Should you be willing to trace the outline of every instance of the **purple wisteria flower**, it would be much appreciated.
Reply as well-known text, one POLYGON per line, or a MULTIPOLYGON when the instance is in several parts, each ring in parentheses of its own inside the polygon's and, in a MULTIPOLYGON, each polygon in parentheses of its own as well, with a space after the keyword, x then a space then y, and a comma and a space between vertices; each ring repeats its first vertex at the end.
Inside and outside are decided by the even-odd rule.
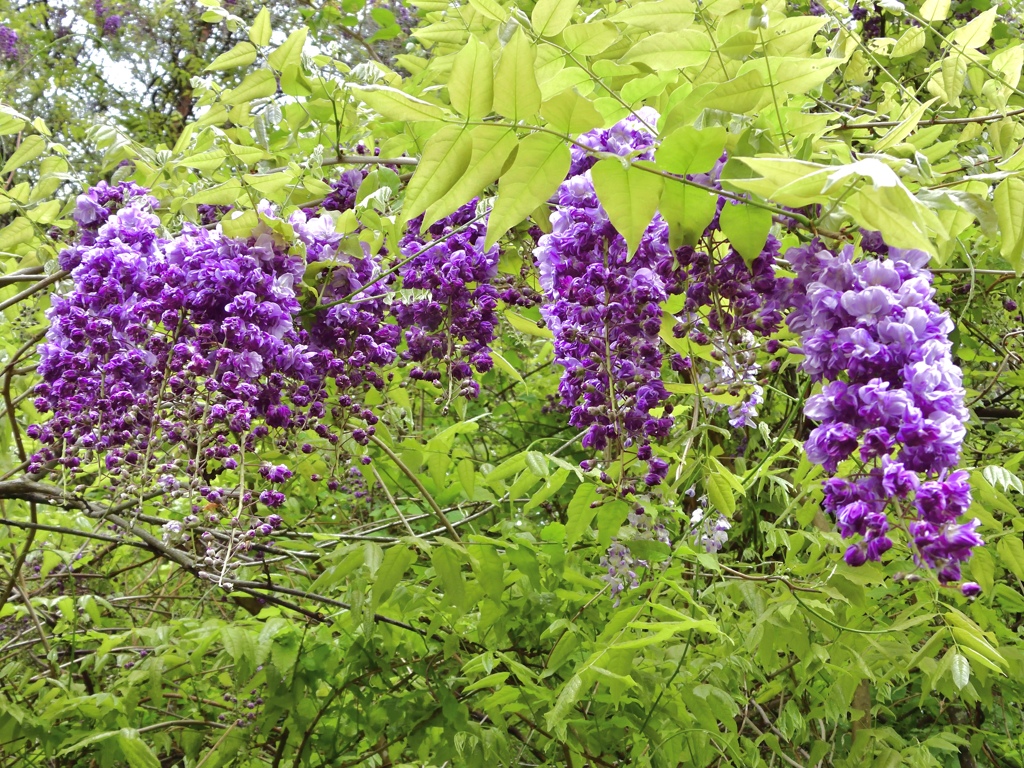
POLYGON ((671 539, 667 530, 663 524, 656 521, 639 507, 628 514, 629 536, 627 543, 615 539, 601 558, 600 565, 606 571, 601 577, 610 587, 610 595, 614 600, 614 607, 619 605, 622 593, 628 589, 637 589, 640 584, 637 569, 651 567, 647 560, 633 556, 629 543, 640 541, 657 541, 670 547, 671 539))
MULTIPOLYGON (((675 331, 677 337, 689 336, 698 344, 714 343, 722 351, 715 381, 706 380, 709 393, 715 385, 732 394, 745 394, 744 401, 729 410, 733 426, 752 425, 763 393, 757 383, 752 332, 766 336, 779 328, 782 307, 773 268, 779 245, 773 236, 750 268, 732 248, 722 248, 723 255, 712 257, 708 250, 685 246, 674 252, 669 246, 669 228, 659 214, 654 217, 632 257, 596 196, 590 173, 594 160, 586 150, 574 146, 569 177, 560 186, 550 234, 540 237, 535 253, 545 298, 542 315, 555 337, 556 361, 565 368, 559 390, 563 404, 571 408, 570 424, 585 429, 584 446, 600 450, 611 444, 621 449, 636 446, 638 459, 648 462, 644 483, 657 486, 666 476, 668 464, 651 452, 651 442, 667 437, 673 422, 668 392, 662 380, 662 304, 671 296, 686 293, 675 331)), ((581 135, 579 143, 590 150, 639 159, 652 158, 658 114, 648 107, 608 128, 581 135)), ((709 173, 691 178, 709 186, 717 185, 724 159, 709 173)), ((670 366, 679 373, 689 372, 690 362, 675 354, 670 366)), ((717 215, 705 235, 712 238, 717 228, 717 215)))
MULTIPOLYGON (((101 185, 80 197, 74 216, 81 229, 81 242, 60 255, 61 267, 70 271, 74 289, 64 296, 53 296, 48 337, 41 347, 36 406, 53 417, 30 431, 43 445, 28 467, 36 473, 52 462, 71 474, 97 461, 114 485, 142 492, 151 482, 175 496, 199 497, 218 508, 229 503, 251 511, 257 501, 276 508, 286 500, 278 489, 259 490, 260 483, 282 484, 292 476, 293 469, 284 465, 245 466, 245 459, 268 441, 285 450, 298 432, 310 431, 334 446, 340 441, 339 427, 372 436, 374 415, 352 404, 350 395, 340 394, 328 422, 327 377, 339 375, 353 365, 353 345, 340 345, 338 336, 357 332, 332 333, 330 312, 320 314, 311 334, 297 321, 301 308, 295 292, 307 265, 267 224, 260 224, 247 239, 232 239, 219 230, 186 225, 174 240, 161 237, 152 198, 134 184, 101 185), (218 487, 209 481, 213 477, 238 478, 218 487), (339 362, 334 350, 346 354, 339 362)), ((291 223, 309 258, 336 258, 334 222, 307 222, 301 213, 291 223)), ((260 206, 264 218, 274 215, 270 207, 260 206)), ((336 267, 342 275, 351 269, 348 263, 336 267)))
POLYGON ((438 367, 444 363, 451 384, 460 386, 459 394, 472 398, 478 395, 479 387, 473 378, 473 370, 483 373, 494 367, 490 348, 498 322, 497 310, 500 293, 492 283, 497 274, 499 253, 497 246, 485 250, 486 219, 477 220, 477 203, 475 199, 422 231, 422 217, 413 220, 401 242, 401 250, 406 259, 399 271, 403 288, 412 292, 413 298, 395 302, 392 311, 405 332, 406 349, 402 353, 402 358, 418 364, 410 373, 410 378, 437 382, 442 378, 438 367))
POLYGON ((18 57, 19 51, 18 47, 19 37, 18 33, 14 30, 4 25, 0 24, 0 57, 8 61, 15 61, 18 57))
POLYGON ((976 532, 978 521, 956 522, 970 507, 971 495, 965 471, 950 471, 958 464, 967 418, 960 369, 952 363, 949 335, 954 325, 936 304, 925 252, 888 248, 874 232, 864 236, 875 257, 854 261, 852 246, 836 254, 815 242, 788 251, 786 255, 795 272, 788 325, 801 336, 803 367, 815 380, 829 382, 805 404, 805 415, 820 423, 806 441, 807 458, 834 473, 843 461, 855 457, 860 465, 853 479, 831 478, 825 481, 824 507, 835 516, 843 538, 861 537, 844 556, 852 566, 879 559, 891 546, 889 507, 914 520, 907 527, 918 563, 936 570, 942 583, 960 579, 960 565, 982 541, 976 532))

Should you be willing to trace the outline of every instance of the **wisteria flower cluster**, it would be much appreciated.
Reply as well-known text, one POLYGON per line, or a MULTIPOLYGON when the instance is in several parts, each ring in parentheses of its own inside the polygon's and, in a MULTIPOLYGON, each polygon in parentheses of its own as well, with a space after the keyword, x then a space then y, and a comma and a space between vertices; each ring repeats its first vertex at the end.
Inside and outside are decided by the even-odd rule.
MULTIPOLYGON (((583 446, 601 450, 612 444, 624 449, 636 445, 638 459, 647 462, 646 485, 657 485, 665 478, 669 464, 653 454, 650 441, 667 436, 672 424, 668 393, 662 380, 661 303, 681 289, 679 264, 668 246, 668 225, 657 215, 647 229, 635 255, 630 259, 625 239, 617 232, 597 198, 589 170, 593 163, 584 151, 575 148, 569 178, 559 187, 557 207, 551 218, 552 232, 540 238, 535 254, 546 300, 540 312, 554 335, 556 360, 564 369, 559 389, 564 404, 571 407, 570 424, 586 430, 583 446)), ((587 133, 580 141, 593 149, 643 157, 652 154, 653 134, 643 125, 656 123, 657 113, 645 107, 638 116, 625 119, 610 130, 587 133)))
POLYGON ((399 271, 403 288, 411 295, 393 305, 395 317, 405 330, 406 348, 402 353, 403 358, 417 364, 409 374, 412 379, 441 381, 440 365, 445 364, 451 385, 460 386, 459 395, 472 398, 478 396, 479 386, 473 378, 473 369, 482 373, 494 367, 490 348, 498 322, 499 291, 492 283, 497 275, 499 254, 496 246, 485 250, 486 220, 477 215, 476 199, 422 231, 422 217, 413 220, 401 242, 401 250, 405 259, 399 271))
MULTIPOLYGON (((275 530, 274 514, 264 519, 257 506, 279 508, 286 500, 281 488, 293 475, 293 467, 258 460, 259 451, 267 442, 283 452, 298 451, 298 436, 310 433, 337 447, 346 431, 359 441, 373 434, 376 417, 346 394, 360 365, 382 364, 394 358, 393 348, 369 361, 360 327, 326 311, 308 333, 300 323, 296 289, 308 261, 294 254, 271 225, 284 226, 268 205, 259 206, 264 222, 246 239, 232 239, 219 230, 186 225, 173 240, 160 236, 153 198, 131 183, 112 187, 101 185, 80 197, 74 216, 81 230, 81 243, 61 253, 60 266, 71 273, 73 290, 53 298, 47 342, 41 346, 36 407, 53 417, 29 432, 44 444, 28 466, 35 473, 55 464, 73 475, 97 462, 125 498, 142 498, 150 481, 173 497, 191 499, 193 515, 230 519, 234 527, 250 525, 238 546, 275 530)), ((309 220, 299 211, 289 222, 310 261, 330 260, 345 292, 378 267, 369 257, 348 260, 336 251, 339 239, 329 212, 309 220)), ((302 443, 301 453, 313 452, 308 443, 302 443)))
POLYGON ((19 52, 18 48, 19 36, 16 31, 4 25, 0 24, 0 58, 9 61, 17 60, 19 52))
POLYGON ((967 418, 960 369, 952 363, 949 338, 953 323, 936 305, 925 253, 885 247, 876 234, 868 234, 867 245, 877 255, 855 261, 852 245, 835 254, 817 242, 788 250, 786 256, 797 275, 793 283, 793 310, 788 318, 789 327, 802 337, 803 368, 814 380, 827 382, 820 393, 808 398, 804 414, 819 423, 806 442, 807 457, 833 474, 843 461, 855 457, 858 467, 852 476, 826 479, 824 507, 835 516, 843 538, 861 537, 844 554, 851 566, 878 559, 892 547, 890 509, 910 521, 907 527, 918 564, 935 569, 942 583, 960 579, 960 565, 982 541, 976 531, 980 521, 957 522, 971 505, 971 495, 966 472, 953 470, 959 459, 967 418))
POLYGON ((601 578, 610 586, 610 593, 616 607, 620 603, 622 593, 629 589, 637 589, 640 585, 637 569, 651 567, 646 559, 635 557, 628 543, 638 541, 657 541, 671 547, 671 538, 664 524, 656 521, 640 507, 630 512, 627 519, 631 535, 628 541, 614 540, 599 563, 605 571, 601 578))
MULTIPOLYGON (((575 146, 568 179, 560 186, 550 234, 540 237, 535 253, 546 301, 541 314, 554 335, 557 360, 565 369, 559 390, 564 404, 572 409, 569 423, 587 430, 583 445, 597 449, 637 447, 638 458, 649 463, 644 483, 657 486, 666 477, 667 463, 652 454, 651 442, 666 437, 672 425, 672 409, 662 377, 662 305, 670 296, 685 293, 685 303, 674 330, 677 337, 689 336, 697 344, 714 344, 720 364, 704 376, 705 389, 745 395, 741 403, 729 409, 732 426, 752 425, 763 393, 757 382, 754 335, 767 336, 779 328, 783 306, 773 264, 780 245, 773 236, 750 267, 728 245, 715 244, 725 255, 712 256, 716 249, 685 246, 674 252, 670 249, 668 225, 657 214, 644 233, 636 254, 629 258, 624 238, 618 234, 597 198, 590 173, 595 158, 585 150, 575 146)), ((647 107, 606 130, 596 130, 581 136, 578 143, 587 149, 643 159, 652 158, 658 113, 647 107)), ((725 158, 709 173, 692 177, 704 185, 717 186, 725 158)), ((678 354, 671 359, 673 370, 689 372, 693 361, 678 354)), ((705 234, 705 242, 712 242, 719 223, 717 214, 705 234)), ((718 210, 728 203, 720 197, 718 210)))

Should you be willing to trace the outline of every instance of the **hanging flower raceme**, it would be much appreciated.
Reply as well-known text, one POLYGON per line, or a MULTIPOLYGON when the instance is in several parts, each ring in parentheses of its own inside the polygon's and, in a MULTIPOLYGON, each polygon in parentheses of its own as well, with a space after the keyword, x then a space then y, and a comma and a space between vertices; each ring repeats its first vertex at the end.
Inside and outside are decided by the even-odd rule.
MULTIPOLYGON (((52 461, 72 474, 97 462, 123 498, 137 498, 153 487, 193 500, 192 514, 231 514, 238 526, 241 513, 257 514, 256 504, 277 508, 286 500, 279 487, 293 475, 290 466, 264 464, 254 457, 267 444, 289 452, 299 432, 312 431, 333 445, 340 440, 337 422, 325 418, 328 408, 326 382, 334 360, 334 338, 324 332, 319 344, 299 325, 296 287, 307 266, 270 227, 274 212, 266 205, 259 208, 264 220, 247 239, 228 238, 221 230, 187 225, 173 240, 158 236, 159 219, 150 212, 154 200, 133 184, 102 185, 81 196, 74 216, 81 229, 83 242, 61 254, 60 264, 71 273, 73 288, 67 295, 53 297, 47 341, 41 347, 36 406, 53 417, 30 431, 44 445, 31 461, 29 471, 40 472, 52 461)), ((319 258, 333 257, 334 219, 292 222, 307 251, 319 258)), ((352 358, 352 348, 345 348, 346 362, 352 358)))
MULTIPOLYGON (((587 430, 582 444, 600 450, 613 443, 623 448, 636 445, 638 458, 648 463, 645 483, 657 486, 664 478, 669 465, 651 453, 650 441, 667 436, 672 424, 668 395, 661 378, 661 302, 680 290, 678 263, 668 246, 668 225, 657 215, 644 234, 636 254, 630 258, 625 240, 615 229, 596 196, 589 169, 592 164, 582 151, 574 148, 571 176, 558 189, 558 205, 551 218, 552 232, 540 238, 535 254, 547 302, 541 308, 542 315, 554 335, 556 361, 565 368, 559 388, 563 403, 571 408, 570 424, 587 430)), ((628 118, 607 131, 594 131, 579 140, 592 148, 624 155, 653 146, 653 135, 642 123, 655 124, 658 114, 644 108, 638 118, 628 118)))
POLYGON ((422 231, 422 217, 413 220, 401 242, 401 251, 406 260, 399 270, 403 288, 409 297, 394 304, 394 314, 405 333, 406 349, 401 356, 417 364, 410 373, 410 378, 437 382, 441 380, 440 364, 445 366, 451 384, 460 386, 459 395, 476 398, 479 388, 473 377, 473 369, 483 374, 494 366, 490 348, 498 321, 498 291, 492 283, 497 274, 499 253, 497 247, 485 249, 486 219, 477 219, 477 201, 473 200, 422 231))
MULTIPOLYGON (((719 363, 713 366, 699 365, 698 377, 706 393, 740 396, 741 402, 728 406, 729 424, 735 428, 756 425, 757 408, 763 401, 763 389, 759 383, 761 370, 756 361, 756 351, 763 346, 770 352, 777 348, 777 343, 770 341, 765 344, 760 340, 776 332, 780 326, 784 307, 784 283, 774 275, 780 244, 770 233, 761 252, 749 265, 738 252, 729 246, 719 231, 721 210, 735 202, 720 196, 715 215, 704 233, 703 242, 697 247, 683 246, 677 254, 685 273, 686 301, 673 331, 677 337, 688 336, 694 343, 712 346, 712 355, 719 363)), ((713 188, 721 189, 720 177, 726 161, 723 155, 709 173, 690 176, 691 180, 713 188)), ((686 370, 686 365, 678 354, 672 360, 675 370, 686 370)), ((710 409, 718 409, 711 399, 704 401, 710 409)))
POLYGON ((844 460, 855 457, 860 467, 851 478, 831 478, 825 481, 825 508, 835 515, 843 538, 860 537, 844 554, 851 565, 877 559, 892 546, 890 510, 907 520, 917 563, 936 570, 942 583, 960 579, 960 565, 982 541, 975 531, 980 521, 958 522, 972 503, 966 472, 953 470, 960 456, 967 418, 960 369, 952 363, 949 338, 954 325, 935 303, 927 253, 887 248, 872 234, 866 239, 877 256, 854 261, 852 245, 835 254, 816 241, 788 251, 786 256, 797 275, 792 287, 793 308, 787 323, 802 339, 803 368, 817 381, 830 382, 806 402, 805 415, 819 423, 805 443, 809 459, 833 473, 844 460))

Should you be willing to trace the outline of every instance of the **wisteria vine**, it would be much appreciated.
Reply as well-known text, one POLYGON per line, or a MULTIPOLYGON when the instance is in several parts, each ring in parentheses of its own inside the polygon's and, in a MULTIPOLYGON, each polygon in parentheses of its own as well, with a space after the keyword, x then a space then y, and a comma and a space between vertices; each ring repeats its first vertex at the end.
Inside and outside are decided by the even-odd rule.
MULTIPOLYGON (((394 253, 338 226, 339 215, 354 208, 367 171, 345 170, 322 202, 283 218, 266 202, 257 207, 260 224, 245 238, 228 237, 219 222, 231 209, 206 206, 173 237, 164 232, 151 195, 133 183, 100 184, 78 199, 76 243, 59 256, 74 288, 53 298, 50 330, 41 349, 36 407, 51 417, 28 432, 43 445, 28 464, 31 473, 61 472, 74 481, 98 471, 124 500, 140 499, 154 485, 182 502, 186 514, 165 531, 176 543, 198 524, 231 527, 227 548, 205 534, 207 566, 227 571, 230 554, 281 528, 287 485, 308 455, 328 456, 306 475, 333 491, 366 492, 359 469, 380 421, 368 393, 389 388, 396 367, 409 367, 407 378, 435 389, 438 405, 479 396, 479 376, 491 370, 500 306, 530 306, 537 298, 530 286, 498 276, 499 249, 484 247, 487 209, 476 199, 426 227, 421 217, 410 222, 394 253)), ((770 234, 760 254, 748 263, 731 247, 718 222, 727 199, 696 244, 671 249, 668 224, 656 214, 632 256, 597 197, 590 172, 596 151, 649 161, 654 155, 657 113, 646 109, 612 127, 581 136, 551 217, 551 231, 539 237, 534 254, 542 297, 540 313, 554 337, 555 359, 562 369, 559 393, 592 456, 582 467, 596 470, 608 492, 635 505, 630 519, 635 536, 669 543, 669 531, 635 500, 642 494, 666 493, 670 464, 663 449, 674 431, 672 379, 701 388, 709 415, 719 409, 715 395, 733 396, 726 420, 735 430, 756 425, 763 396, 760 360, 781 350, 775 336, 788 309, 788 327, 801 337, 802 368, 824 388, 806 402, 805 415, 819 423, 806 442, 807 457, 834 475, 824 482, 825 504, 844 538, 856 538, 844 555, 851 566, 878 559, 892 546, 891 529, 904 521, 919 565, 936 570, 942 583, 960 580, 960 567, 980 541, 976 521, 958 522, 972 502, 965 472, 956 470, 967 419, 959 373, 950 358, 950 319, 935 305, 926 254, 889 249, 871 232, 862 241, 870 256, 854 261, 852 246, 835 254, 816 241, 785 251, 795 279, 777 276, 781 242, 770 234)), ((730 523, 704 496, 683 533, 712 552, 726 544, 730 523)), ((638 582, 628 542, 615 541, 602 562, 615 595, 638 582)), ((726 158, 694 180, 715 189, 726 158)))

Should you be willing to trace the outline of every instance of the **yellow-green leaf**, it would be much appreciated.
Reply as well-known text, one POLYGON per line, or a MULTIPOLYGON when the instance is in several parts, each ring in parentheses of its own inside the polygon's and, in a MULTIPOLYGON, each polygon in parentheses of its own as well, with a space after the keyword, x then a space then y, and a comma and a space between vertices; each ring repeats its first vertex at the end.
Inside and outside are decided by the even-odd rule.
POLYGON ((239 86, 223 94, 222 99, 226 104, 235 105, 273 95, 277 90, 277 81, 275 75, 269 69, 259 69, 247 75, 239 86))
POLYGON ((384 86, 351 86, 360 99, 388 120, 413 122, 442 120, 445 116, 445 112, 438 106, 411 96, 397 89, 384 86))
POLYGON ((189 198, 187 202, 195 204, 228 205, 235 203, 241 188, 241 182, 236 177, 224 183, 201 191, 189 198))
POLYGON ((545 102, 541 107, 540 114, 554 130, 571 135, 580 134, 603 125, 604 119, 594 106, 592 102, 579 94, 573 87, 562 92, 545 102))
POLYGON ((428 226, 440 218, 449 214, 468 201, 482 192, 485 187, 499 177, 510 154, 518 144, 514 129, 487 125, 473 127, 470 133, 472 144, 472 155, 465 172, 441 197, 427 208, 424 219, 424 226, 428 226))
POLYGON ((33 240, 34 230, 32 223, 26 217, 18 217, 10 224, 0 230, 0 251, 10 252, 16 246, 33 240))
POLYGON ((535 65, 536 61, 536 47, 532 44, 522 28, 518 28, 503 50, 497 69, 494 86, 494 110, 513 121, 525 120, 535 115, 539 110, 541 103, 541 93, 537 81, 535 65))
POLYGON ((569 150, 562 139, 553 135, 539 132, 531 134, 521 141, 513 166, 499 181, 498 196, 489 219, 485 248, 489 248, 509 229, 519 223, 555 192, 569 170, 571 159, 569 150))
POLYGON ((268 58, 268 62, 276 71, 281 72, 288 65, 300 65, 303 47, 307 37, 308 27, 302 27, 293 32, 268 58))
POLYGON ((184 167, 193 168, 204 171, 213 171, 223 166, 226 158, 226 152, 221 149, 212 149, 185 158, 177 164, 184 167))
POLYGON ((24 165, 39 156, 44 151, 46 144, 46 140, 41 136, 37 135, 33 135, 25 138, 3 166, 1 173, 6 174, 24 165))
POLYGON ((494 89, 493 63, 490 49, 476 37, 471 35, 468 42, 455 57, 448 85, 451 104, 458 113, 471 120, 478 120, 490 114, 493 101, 494 89))
POLYGON ((752 70, 716 86, 698 103, 704 108, 718 109, 739 114, 747 114, 752 113, 771 100, 771 91, 765 83, 764 78, 760 71, 752 70))
POLYGON ((727 201, 720 215, 720 225, 722 232, 729 240, 732 247, 744 260, 748 266, 758 257, 765 245, 772 223, 772 215, 770 211, 747 204, 727 201))
POLYGON ((415 173, 407 186, 402 220, 408 221, 423 212, 450 189, 466 170, 472 155, 473 147, 469 129, 459 125, 446 125, 436 132, 427 142, 415 173))
POLYGON ((609 18, 618 23, 622 23, 632 28, 652 32, 663 32, 668 29, 677 30, 690 25, 693 21, 695 5, 689 0, 659 0, 655 2, 640 2, 625 9, 609 18))
POLYGON ((230 50, 219 56, 206 67, 206 71, 224 71, 250 65, 255 61, 257 53, 256 47, 251 43, 246 40, 237 44, 230 50))
POLYGON ((967 24, 954 32, 952 39, 953 45, 968 49, 976 49, 986 44, 991 37, 992 31, 996 17, 999 11, 998 5, 994 5, 980 14, 967 24))
POLYGON ((667 136, 656 151, 655 162, 659 169, 680 175, 700 174, 710 172, 724 151, 727 136, 725 128, 718 126, 712 126, 699 130, 691 126, 685 126, 667 136))
POLYGON ((494 21, 503 22, 508 18, 508 14, 507 10, 494 0, 469 0, 469 5, 482 15, 494 21))
POLYGON ((304 73, 301 64, 286 64, 283 68, 281 74, 281 89, 284 94, 291 96, 309 96, 312 92, 312 85, 304 73))
POLYGON ((264 174, 247 174, 242 177, 246 184, 254 188, 262 195, 272 199, 288 186, 295 181, 295 174, 290 170, 264 174))
POLYGON ((670 236, 670 247, 675 249, 684 244, 694 245, 711 222, 716 212, 718 196, 710 192, 678 182, 666 180, 659 205, 660 213, 669 226, 670 236))
POLYGON ((597 21, 588 23, 571 25, 562 32, 563 46, 574 54, 589 56, 601 53, 613 43, 620 39, 620 34, 616 27, 608 21, 597 21))
POLYGON ((994 195, 994 202, 1001 236, 1000 253, 1011 265, 1019 276, 1024 272, 1024 180, 1016 176, 1012 176, 1003 180, 996 188, 994 195))
POLYGON ((950 0, 926 0, 920 7, 919 15, 926 21, 931 22, 942 22, 948 17, 951 3, 950 0))
POLYGON ((534 30, 540 35, 546 37, 552 37, 559 34, 566 26, 571 18, 580 0, 538 0, 532 12, 531 19, 534 30))
POLYGON ((642 39, 634 45, 619 62, 623 64, 642 63, 656 71, 668 69, 678 69, 703 65, 707 62, 711 54, 711 40, 705 32, 695 29, 684 29, 670 32, 660 32, 642 39))
POLYGON ((936 101, 938 97, 934 97, 923 103, 916 106, 906 118, 884 135, 875 145, 875 150, 880 151, 893 146, 901 142, 915 130, 921 118, 930 106, 936 101))
POLYGON ((912 55, 916 53, 924 47, 926 40, 926 36, 923 30, 919 27, 911 27, 906 30, 895 43, 889 57, 895 59, 912 55))
POLYGON ((591 170, 595 190, 613 225, 626 241, 629 258, 634 254, 646 229, 650 224, 657 209, 662 191, 663 182, 662 177, 631 166, 626 166, 618 159, 606 159, 598 162, 591 170))
POLYGON ((261 47, 268 45, 270 41, 271 33, 271 18, 269 9, 264 6, 257 15, 248 33, 249 40, 255 45, 261 47))
POLYGON ((1018 578, 1024 580, 1024 547, 1018 534, 1011 533, 1000 538, 996 548, 1003 566, 1009 570, 1018 578))

